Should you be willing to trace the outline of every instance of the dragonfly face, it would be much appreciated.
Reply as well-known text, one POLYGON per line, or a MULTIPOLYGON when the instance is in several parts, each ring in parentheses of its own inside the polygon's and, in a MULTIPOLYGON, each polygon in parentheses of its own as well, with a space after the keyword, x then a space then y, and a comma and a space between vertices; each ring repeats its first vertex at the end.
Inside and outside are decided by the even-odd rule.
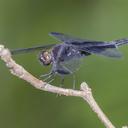
POLYGON ((39 59, 41 63, 45 66, 47 66, 51 64, 52 62, 52 57, 50 52, 48 51, 42 51, 39 55, 39 59))

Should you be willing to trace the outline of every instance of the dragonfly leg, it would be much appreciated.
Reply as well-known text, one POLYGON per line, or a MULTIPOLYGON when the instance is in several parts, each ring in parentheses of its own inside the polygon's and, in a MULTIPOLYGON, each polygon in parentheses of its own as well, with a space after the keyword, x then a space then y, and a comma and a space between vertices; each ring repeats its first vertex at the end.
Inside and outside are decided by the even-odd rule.
POLYGON ((73 75, 73 89, 77 88, 76 87, 76 78, 74 73, 73 75))
POLYGON ((46 74, 43 74, 39 77, 46 77, 52 74, 52 72, 50 72, 46 74))
POLYGON ((64 85, 64 76, 61 76, 60 88, 61 87, 65 86, 64 85))
POLYGON ((50 73, 42 75, 41 76, 41 77, 45 77, 46 78, 42 80, 45 82, 50 83, 55 79, 53 78, 56 74, 54 72, 50 72, 50 73))
POLYGON ((50 75, 43 80, 45 82, 52 77, 53 74, 50 75))
POLYGON ((48 84, 52 83, 55 79, 56 78, 52 78, 51 80, 47 82, 48 84))

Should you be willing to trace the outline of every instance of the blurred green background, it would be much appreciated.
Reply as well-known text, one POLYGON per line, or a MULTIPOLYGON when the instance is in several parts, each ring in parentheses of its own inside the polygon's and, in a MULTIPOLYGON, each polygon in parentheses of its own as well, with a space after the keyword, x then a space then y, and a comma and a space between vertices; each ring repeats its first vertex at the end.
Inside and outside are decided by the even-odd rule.
MULTIPOLYGON (((54 0, 0 0, 0 39, 1 43, 6 45, 6 47, 13 49, 13 48, 28 47, 45 44, 58 42, 47 35, 51 31, 67 33, 79 37, 94 40, 105 40, 107 41, 121 38, 128 37, 128 0, 54 0)), ((96 116, 82 99, 74 97, 57 96, 54 94, 37 90, 24 81, 21 80, 14 76, 12 76, 1 60, 0 65, 0 128, 66 128, 64 127, 71 128, 104 128, 104 127, 96 116)), ((86 81, 90 86, 97 101, 109 118, 118 128, 128 123, 128 51, 128 46, 124 46, 120 48, 125 57, 119 60, 106 58, 99 56, 91 56, 85 59, 84 60, 82 65, 76 76, 77 86, 76 88, 79 89, 79 86, 82 81, 86 81)), ((19 55, 14 57, 17 62, 22 65, 33 74, 38 77, 42 74, 49 72, 50 67, 47 68, 40 65, 37 59, 37 54, 33 53, 34 54, 19 55)), ((72 88, 72 77, 68 76, 65 80, 65 87, 72 88)), ((56 78, 54 85, 59 85, 60 81, 60 78, 56 78)))

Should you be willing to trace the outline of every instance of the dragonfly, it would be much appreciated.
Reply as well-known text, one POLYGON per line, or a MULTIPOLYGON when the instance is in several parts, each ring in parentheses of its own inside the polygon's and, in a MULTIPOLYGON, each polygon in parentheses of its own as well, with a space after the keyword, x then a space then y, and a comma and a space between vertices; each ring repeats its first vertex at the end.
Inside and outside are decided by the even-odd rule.
MULTIPOLYGON (((119 45, 120 46, 128 43, 128 38, 118 39, 120 40, 106 41, 96 41, 85 39, 78 38, 67 34, 56 32, 51 32, 49 35, 55 38, 62 43, 57 44, 53 44, 38 46, 34 47, 17 49, 11 50, 11 54, 13 55, 17 54, 26 53, 32 52, 38 50, 40 51, 39 54, 38 58, 42 65, 43 64, 45 66, 52 65, 50 72, 47 74, 42 75, 42 77, 46 77, 44 81, 49 80, 49 82, 53 81, 55 79, 50 79, 53 77, 56 75, 62 76, 61 77, 63 82, 64 80, 64 76, 69 75, 73 75, 74 77, 75 72, 79 69, 80 65, 82 59, 94 54, 114 58, 120 58, 122 57, 122 53, 118 50, 119 45)), ((73 85, 75 85, 75 79, 74 80, 73 85)))

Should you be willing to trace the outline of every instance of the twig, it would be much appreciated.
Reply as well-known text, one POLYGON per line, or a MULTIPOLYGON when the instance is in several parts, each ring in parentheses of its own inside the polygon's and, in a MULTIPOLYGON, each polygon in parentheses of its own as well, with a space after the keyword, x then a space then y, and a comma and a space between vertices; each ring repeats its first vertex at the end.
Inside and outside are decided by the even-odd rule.
POLYGON ((61 95, 70 96, 82 97, 89 105, 93 111, 94 112, 96 113, 98 117, 104 125, 107 128, 115 128, 115 126, 114 126, 103 112, 100 107, 99 107, 92 94, 91 88, 84 82, 81 85, 81 89, 79 90, 77 90, 62 88, 54 86, 51 85, 46 83, 41 80, 38 79, 25 70, 22 66, 18 65, 12 58, 9 50, 3 47, 5 46, 1 45, 0 46, 0 56, 2 60, 6 63, 6 65, 10 70, 12 74, 26 81, 36 88, 40 90, 46 91, 59 94, 61 95))

